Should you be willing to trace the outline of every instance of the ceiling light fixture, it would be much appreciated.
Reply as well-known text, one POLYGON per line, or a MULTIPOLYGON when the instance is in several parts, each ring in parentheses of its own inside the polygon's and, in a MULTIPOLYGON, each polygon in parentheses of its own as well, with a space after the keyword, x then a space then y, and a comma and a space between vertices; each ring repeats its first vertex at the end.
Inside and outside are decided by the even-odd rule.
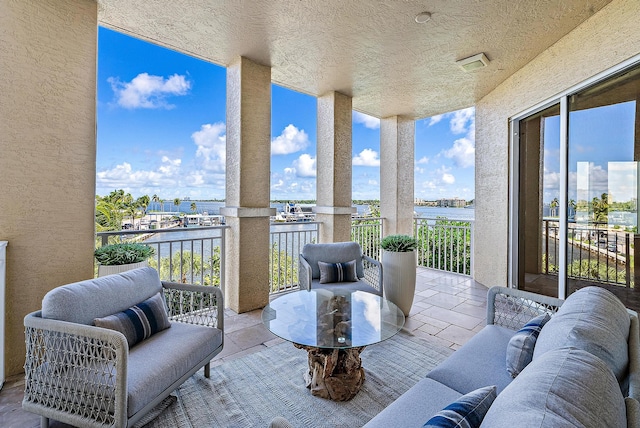
POLYGON ((431 13, 426 11, 417 14, 414 19, 416 23, 422 24, 427 22, 431 20, 431 13))
POLYGON ((469 72, 477 69, 485 67, 489 64, 489 60, 484 53, 480 53, 467 58, 456 61, 456 62, 465 72, 469 72))

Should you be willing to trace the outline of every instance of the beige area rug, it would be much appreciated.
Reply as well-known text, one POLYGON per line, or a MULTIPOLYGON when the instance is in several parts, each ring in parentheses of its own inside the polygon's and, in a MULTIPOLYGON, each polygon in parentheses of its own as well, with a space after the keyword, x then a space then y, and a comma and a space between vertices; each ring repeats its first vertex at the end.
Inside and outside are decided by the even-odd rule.
POLYGON ((307 366, 307 352, 293 347, 291 343, 282 343, 264 351, 237 359, 212 368, 210 379, 206 379, 201 370, 185 382, 164 405, 166 409, 143 427, 148 428, 266 427, 275 416, 285 417, 296 427, 360 427, 421 379, 434 367, 452 353, 452 350, 401 332, 386 341, 368 347, 362 354, 362 364, 365 370, 365 381, 361 390, 355 398, 347 402, 334 402, 312 396, 303 383, 303 373, 307 366))

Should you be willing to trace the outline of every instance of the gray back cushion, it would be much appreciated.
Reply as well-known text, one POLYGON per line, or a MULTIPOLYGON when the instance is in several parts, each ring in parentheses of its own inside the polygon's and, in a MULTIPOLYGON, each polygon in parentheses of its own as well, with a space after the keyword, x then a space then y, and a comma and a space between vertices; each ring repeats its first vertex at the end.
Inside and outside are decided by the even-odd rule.
POLYGON ((601 359, 585 351, 572 348, 560 348, 546 353, 528 365, 498 396, 485 416, 480 427, 499 428, 528 427, 627 427, 624 398, 617 381, 610 369, 601 359))
POLYGON ((534 349, 533 360, 553 349, 569 346, 587 351, 602 359, 609 366, 616 376, 619 382, 623 382, 626 376, 629 361, 628 344, 630 324, 630 317, 623 304, 610 292, 602 288, 591 286, 579 290, 569 296, 559 310, 542 329, 538 338, 534 349))
POLYGON ((310 265, 312 270, 312 279, 316 279, 320 278, 320 271, 318 265, 318 261, 329 263, 347 262, 352 260, 356 260, 356 273, 359 279, 364 277, 364 272, 362 260, 362 253, 360 245, 355 242, 341 242, 339 243, 313 244, 306 244, 302 250, 302 255, 310 265))
POLYGON ((104 317, 124 310, 151 297, 162 289, 161 283, 157 270, 148 267, 128 271, 120 274, 106 276, 74 283, 55 288, 46 294, 42 303, 42 317, 52 319, 90 325, 95 318, 104 317))

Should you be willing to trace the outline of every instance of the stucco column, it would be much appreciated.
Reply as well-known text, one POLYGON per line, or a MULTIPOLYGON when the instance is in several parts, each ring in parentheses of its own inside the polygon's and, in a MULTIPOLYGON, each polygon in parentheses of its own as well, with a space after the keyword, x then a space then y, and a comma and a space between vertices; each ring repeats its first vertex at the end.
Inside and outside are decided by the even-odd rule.
POLYGON ((264 307, 269 302, 269 273, 268 262, 270 230, 270 215, 275 215, 275 209, 270 209, 270 141, 271 119, 271 69, 239 56, 227 69, 227 123, 226 146, 226 206, 220 209, 229 227, 226 251, 225 296, 226 305, 238 313, 264 307))
POLYGON ((380 170, 380 181, 381 215, 384 219, 383 224, 384 235, 397 234, 413 235, 414 189, 414 156, 415 120, 397 116, 381 119, 380 133, 381 137, 380 150, 381 155, 380 170))
POLYGON ((352 98, 337 92, 331 92, 318 98, 317 108, 317 205, 314 210, 316 214, 316 220, 322 223, 320 227, 319 238, 320 243, 349 241, 351 237, 351 214, 357 211, 352 205, 352 98))
POLYGON ((6 300, 0 302, 6 308, 5 341, 5 372, 8 377, 23 372, 25 354, 23 317, 28 313, 40 309, 43 296, 52 289, 63 284, 93 277, 94 224, 96 164, 96 74, 97 2, 82 0, 22 0, 18 1, 3 1, 0 7, 0 145, 0 240, 8 240, 6 267, 6 300))

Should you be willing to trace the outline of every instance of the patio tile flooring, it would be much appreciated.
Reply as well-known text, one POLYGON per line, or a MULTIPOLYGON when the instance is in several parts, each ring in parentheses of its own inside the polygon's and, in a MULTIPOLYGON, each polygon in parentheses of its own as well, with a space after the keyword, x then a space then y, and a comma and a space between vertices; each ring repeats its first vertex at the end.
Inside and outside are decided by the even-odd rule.
MULTIPOLYGON (((418 338, 427 338, 451 349, 457 350, 485 325, 486 315, 486 298, 487 288, 468 277, 419 267, 417 273, 416 291, 413 306, 402 330, 418 338)), ((261 351, 285 341, 270 333, 263 325, 261 319, 261 310, 238 314, 229 309, 225 309, 225 342, 223 351, 212 361, 212 367, 249 354, 261 351)), ((8 378, 0 393, 0 426, 8 428, 36 428, 40 426, 40 417, 24 411, 21 407, 24 384, 22 374, 8 378)), ((70 426, 52 420, 50 426, 56 428, 70 426)))

